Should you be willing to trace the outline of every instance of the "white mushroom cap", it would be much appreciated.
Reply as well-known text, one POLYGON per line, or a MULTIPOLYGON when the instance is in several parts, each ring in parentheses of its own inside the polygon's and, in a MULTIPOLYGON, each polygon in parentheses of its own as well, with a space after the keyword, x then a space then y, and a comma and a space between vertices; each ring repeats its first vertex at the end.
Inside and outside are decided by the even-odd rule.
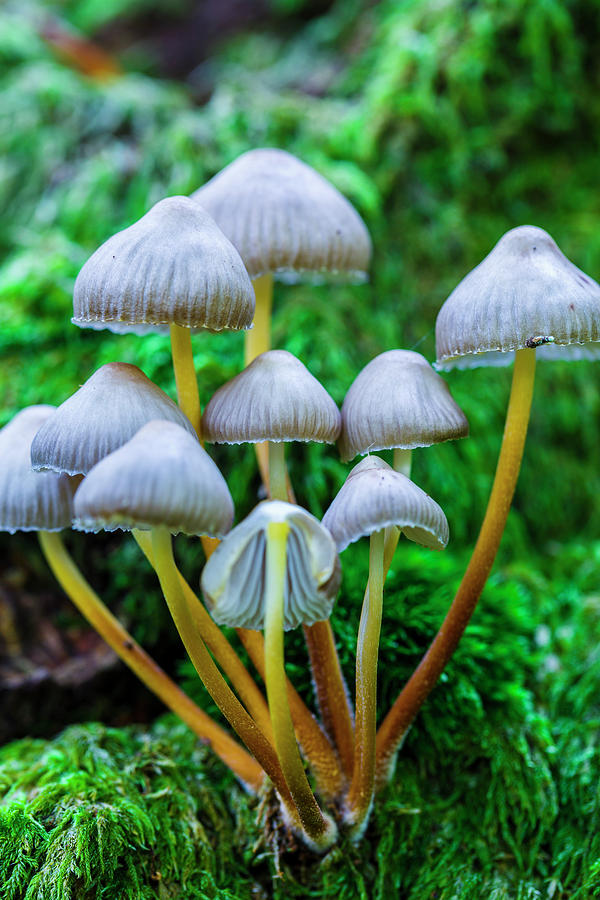
POLYGON ((270 272, 289 281, 316 275, 327 278, 337 275, 353 281, 365 281, 371 254, 371 241, 364 222, 346 198, 312 168, 287 152, 277 149, 256 149, 243 154, 192 195, 192 199, 206 209, 238 250, 252 279, 270 272))
POLYGON ((317 380, 295 356, 285 350, 272 350, 259 355, 240 373, 216 391, 206 407, 203 418, 203 432, 207 441, 218 443, 309 441, 333 443, 337 438, 341 427, 341 417, 335 402, 317 380))
POLYGON ((54 412, 55 407, 47 405, 38 405, 22 409, 0 432, 0 530, 12 533, 16 531, 57 531, 71 526, 73 510, 73 495, 80 480, 51 472, 37 473, 31 469, 30 454, 31 441, 39 428, 54 412))
POLYGON ((171 323, 192 329, 207 329, 214 331, 249 328, 253 319, 255 299, 251 282, 237 251, 205 211, 187 197, 170 197, 159 202, 137 222, 107 240, 84 265, 75 283, 73 323, 83 327, 141 334, 151 331, 167 332, 171 323))
POLYGON ((149 529, 162 525, 174 533, 221 535, 230 529, 233 518, 233 503, 226 482, 215 464, 201 446, 199 441, 178 425, 164 421, 152 421, 142 427, 129 442, 100 461, 89 473, 76 493, 74 508, 74 527, 83 531, 149 529))
POLYGON ((201 585, 212 616, 218 624, 259 630, 263 628, 266 580, 266 530, 269 522, 288 522, 290 529, 287 542, 287 570, 284 599, 284 629, 289 630, 303 623, 310 625, 329 617, 339 585, 340 574, 338 557, 332 537, 310 513, 298 506, 274 500, 262 502, 235 528, 216 549, 208 561, 202 574, 201 585))
POLYGON ((469 428, 465 415, 453 399, 446 384, 421 354, 405 350, 390 350, 374 358, 358 375, 347 392, 342 408, 342 430, 339 441, 340 453, 343 461, 349 461, 357 455, 376 450, 395 448, 411 449, 467 436, 469 428))
POLYGON ((383 460, 376 456, 368 456, 352 469, 345 482, 323 517, 322 525, 330 531, 336 543, 338 552, 342 552, 349 544, 386 527, 395 525, 410 539, 430 549, 441 550, 446 546, 449 536, 448 524, 441 507, 407 477, 395 471, 383 460))
POLYGON ((547 232, 534 226, 521 226, 506 233, 484 260, 461 281, 448 298, 439 313, 436 326, 437 368, 442 370, 488 365, 508 365, 514 357, 509 351, 539 346, 536 354, 542 358, 563 359, 598 358, 600 350, 600 286, 567 259, 547 232))
POLYGON ((100 367, 77 392, 60 405, 44 423, 33 441, 31 461, 35 470, 47 469, 70 474, 87 474, 98 461, 127 442, 146 423, 154 419, 162 419, 176 423, 195 436, 192 425, 173 401, 136 366, 113 361, 100 367))

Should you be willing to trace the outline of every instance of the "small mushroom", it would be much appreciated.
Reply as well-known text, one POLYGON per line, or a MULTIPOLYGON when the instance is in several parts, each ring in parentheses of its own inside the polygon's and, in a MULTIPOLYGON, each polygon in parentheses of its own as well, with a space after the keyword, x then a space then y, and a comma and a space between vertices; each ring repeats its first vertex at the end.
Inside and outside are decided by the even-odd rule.
POLYGON ((86 474, 103 458, 130 440, 144 424, 154 419, 171 421, 195 436, 194 428, 175 403, 136 366, 119 362, 104 364, 89 378, 79 390, 65 401, 44 422, 32 442, 31 463, 36 471, 48 469, 73 475, 86 474))
POLYGON ((431 498, 402 474, 395 471, 378 457, 365 457, 351 472, 321 522, 332 533, 339 552, 362 536, 370 536, 369 582, 362 608, 356 655, 356 723, 353 778, 346 801, 345 820, 351 826, 354 839, 360 837, 366 826, 373 799, 375 782, 377 678, 378 652, 383 603, 385 529, 392 524, 401 528, 410 539, 432 549, 444 549, 448 540, 448 525, 443 511, 431 498))

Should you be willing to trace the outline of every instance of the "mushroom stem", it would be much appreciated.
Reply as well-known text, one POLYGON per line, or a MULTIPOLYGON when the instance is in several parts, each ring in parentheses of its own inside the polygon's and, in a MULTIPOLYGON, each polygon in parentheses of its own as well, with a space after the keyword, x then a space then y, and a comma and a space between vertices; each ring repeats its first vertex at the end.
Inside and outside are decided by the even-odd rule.
POLYGON ((373 533, 370 538, 369 583, 362 608, 357 645, 356 668, 356 728, 353 778, 346 802, 345 821, 353 826, 354 839, 360 838, 366 826, 373 799, 374 788, 378 650, 381 627, 383 599, 385 528, 373 533))
MULTIPOLYGON (((333 798, 339 795, 343 788, 343 779, 335 752, 328 738, 290 681, 286 678, 287 697, 294 726, 302 751, 309 762, 321 793, 329 798, 333 798)), ((265 655, 263 634, 249 629, 237 628, 237 634, 261 677, 265 680, 265 655)))
POLYGON ((377 786, 382 787, 392 775, 397 752, 410 726, 456 648, 475 608, 494 562, 511 505, 518 476, 527 432, 534 384, 536 358, 534 349, 516 350, 511 392, 504 431, 495 477, 486 512, 473 553, 450 608, 436 636, 419 665, 401 692, 379 729, 376 754, 377 786))
MULTIPOLYGON (((351 778, 353 763, 354 726, 348 691, 344 680, 336 649, 334 636, 328 619, 303 628, 316 690, 318 704, 327 733, 333 738, 345 775, 351 778)), ((269 487, 271 499, 287 500, 288 494, 287 476, 284 455, 285 443, 269 442, 269 487)))
POLYGON ((156 570, 165 599, 189 657, 208 692, 243 742, 270 778, 280 795, 292 822, 298 827, 300 820, 274 749, 233 693, 226 683, 209 653, 191 615, 182 590, 172 552, 171 534, 163 526, 152 529, 152 549, 156 570))
POLYGON ((393 453, 393 469, 410 478, 412 461, 412 450, 403 448, 394 448, 393 453))
POLYGON ((193 359, 191 340, 191 329, 174 324, 170 324, 170 331, 172 356, 177 392, 178 404, 193 426, 202 443, 201 411, 196 374, 193 359))
MULTIPOLYGON (((271 723, 267 704, 263 695, 236 652, 214 621, 182 575, 177 571, 179 583, 182 590, 192 619, 202 638, 220 666, 228 677, 242 702, 258 726, 273 744, 271 723)), ((150 533, 134 529, 132 534, 150 564, 154 569, 154 557, 152 549, 152 541, 150 533)))
MULTIPOLYGON (((245 332, 245 341, 244 350, 245 366, 249 365, 257 356, 271 349, 271 319, 273 288, 273 275, 268 273, 255 279, 253 283, 256 299, 255 312, 253 327, 245 332)), ((263 483, 268 486, 269 471, 267 442, 254 444, 257 460, 263 483)))
POLYGON ((88 584, 68 553, 59 534, 41 531, 38 535, 42 550, 51 569, 64 591, 87 620, 119 657, 152 692, 157 695, 166 706, 178 715, 199 738, 208 742, 213 750, 247 787, 255 794, 260 788, 265 777, 256 761, 214 721, 191 701, 141 647, 116 619, 88 584))
POLYGON ((267 696, 277 752, 283 773, 309 841, 314 847, 323 850, 332 844, 336 836, 336 830, 332 821, 322 813, 311 790, 302 763, 293 727, 287 696, 284 661, 283 625, 284 617, 284 594, 287 570, 286 562, 289 527, 288 522, 268 522, 267 529, 265 614, 265 669, 267 696))
POLYGON ((287 475, 285 463, 285 441, 277 442, 267 441, 268 455, 268 490, 270 499, 276 499, 284 501, 288 501, 287 480, 287 475))

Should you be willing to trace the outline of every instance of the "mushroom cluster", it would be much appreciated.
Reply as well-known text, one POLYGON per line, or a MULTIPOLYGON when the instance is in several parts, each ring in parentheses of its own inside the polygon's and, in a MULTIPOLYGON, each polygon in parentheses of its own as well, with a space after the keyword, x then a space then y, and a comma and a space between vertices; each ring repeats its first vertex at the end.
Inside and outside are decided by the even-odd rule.
POLYGON ((38 531, 42 550, 65 592, 127 665, 215 751, 252 793, 269 780, 278 795, 283 821, 316 853, 330 848, 343 828, 357 841, 366 829, 377 788, 389 779, 404 736, 458 644, 492 568, 512 500, 525 441, 537 358, 591 358, 600 354, 600 286, 567 260, 547 233, 530 225, 512 229, 451 294, 438 316, 436 368, 417 352, 391 348, 370 361, 349 387, 341 409, 301 361, 284 349, 271 349, 270 327, 273 279, 365 281, 372 246, 365 224, 346 198, 310 167, 282 150, 260 149, 244 154, 191 196, 164 198, 133 225, 108 239, 83 266, 74 288, 74 324, 119 332, 167 331, 171 338, 177 405, 136 366, 117 361, 101 367, 60 407, 37 406, 22 410, 0 433, 0 529, 38 531), (444 550, 450 538, 442 508, 410 477, 413 450, 468 436, 469 424, 438 371, 515 362, 503 442, 489 502, 473 555, 439 632, 377 730, 378 643, 384 622, 384 583, 401 535, 430 550, 444 550), (155 572, 167 604, 193 666, 236 737, 196 706, 149 657, 101 602, 71 558, 58 532, 68 526, 85 531, 122 529, 131 532, 155 572), (360 456, 321 521, 297 504, 284 459, 286 442, 337 443, 343 463, 360 456), (330 619, 342 578, 339 554, 366 536, 371 545, 357 641, 354 700, 342 672, 330 619), (191 333, 246 329, 245 367, 201 406, 192 352, 191 333), (235 507, 226 481, 203 444, 253 442, 267 498, 234 527, 235 507), (284 664, 284 633, 302 626, 318 709, 317 717, 290 682, 284 664), (207 562, 197 570, 203 601, 178 571, 172 548, 173 533, 202 538, 207 562), (234 647, 238 638, 264 681, 264 693, 234 647), (229 639, 219 626, 237 630, 229 639))

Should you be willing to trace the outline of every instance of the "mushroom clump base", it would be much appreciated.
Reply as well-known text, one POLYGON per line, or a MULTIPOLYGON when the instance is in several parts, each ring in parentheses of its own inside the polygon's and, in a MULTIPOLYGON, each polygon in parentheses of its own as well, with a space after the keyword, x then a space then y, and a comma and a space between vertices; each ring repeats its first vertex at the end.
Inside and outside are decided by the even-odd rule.
MULTIPOLYGON (((443 551, 451 537, 444 510, 410 477, 412 452, 469 435, 467 420, 428 361, 414 351, 388 350, 371 361, 351 385, 341 410, 303 362, 284 349, 269 350, 272 276, 363 279, 372 248, 364 223, 346 200, 316 172, 279 150, 260 150, 244 156, 192 196, 165 199, 128 228, 107 240, 84 266, 75 286, 73 322, 83 328, 170 332, 178 406, 133 365, 117 362, 104 366, 57 409, 38 407, 20 413, 0 434, 4 530, 39 530, 41 548, 65 592, 125 663, 219 757, 245 791, 262 797, 264 830, 277 848, 299 842, 309 854, 321 855, 347 841, 359 844, 377 811, 377 791, 389 784, 407 731, 439 679, 467 627, 493 565, 515 489, 531 405, 536 359, 594 357, 600 345, 600 287, 565 258, 549 234, 531 226, 512 229, 452 293, 437 318, 438 370, 514 363, 513 384, 496 476, 478 540, 462 579, 453 571, 457 593, 420 649, 424 656, 398 687, 397 701, 378 718, 378 668, 387 664, 379 640, 387 635, 386 576, 395 561, 401 571, 411 552, 401 536, 431 551, 443 551), (173 683, 106 608, 72 560, 56 530, 70 525, 83 531, 129 530, 153 570, 188 657, 222 717, 210 717, 173 683), (284 444, 297 442, 297 457, 312 443, 336 443, 344 462, 362 454, 321 521, 293 501, 310 493, 301 481, 293 485, 286 468, 284 444), (255 293, 259 299, 255 340, 246 341, 245 366, 210 398, 198 387, 191 348, 192 332, 213 332, 251 328, 255 293), (355 683, 340 661, 330 619, 343 581, 344 553, 366 536, 370 546, 355 653, 355 683), (201 442, 219 444, 255 443, 266 499, 236 525, 234 505, 226 480, 201 442), (301 628, 306 646, 305 669, 314 687, 315 703, 299 693, 285 667, 286 633, 301 628), (180 533, 197 543, 199 563, 191 585, 178 570, 170 536, 180 533), (278 175, 268 193, 264 187, 270 168, 278 175), (392 466, 374 452, 392 451, 392 466)), ((423 567, 441 565, 434 553, 422 558, 423 567)), ((226 448, 218 458, 231 461, 236 448, 226 448)), ((344 603, 360 603, 344 589, 344 603)))

